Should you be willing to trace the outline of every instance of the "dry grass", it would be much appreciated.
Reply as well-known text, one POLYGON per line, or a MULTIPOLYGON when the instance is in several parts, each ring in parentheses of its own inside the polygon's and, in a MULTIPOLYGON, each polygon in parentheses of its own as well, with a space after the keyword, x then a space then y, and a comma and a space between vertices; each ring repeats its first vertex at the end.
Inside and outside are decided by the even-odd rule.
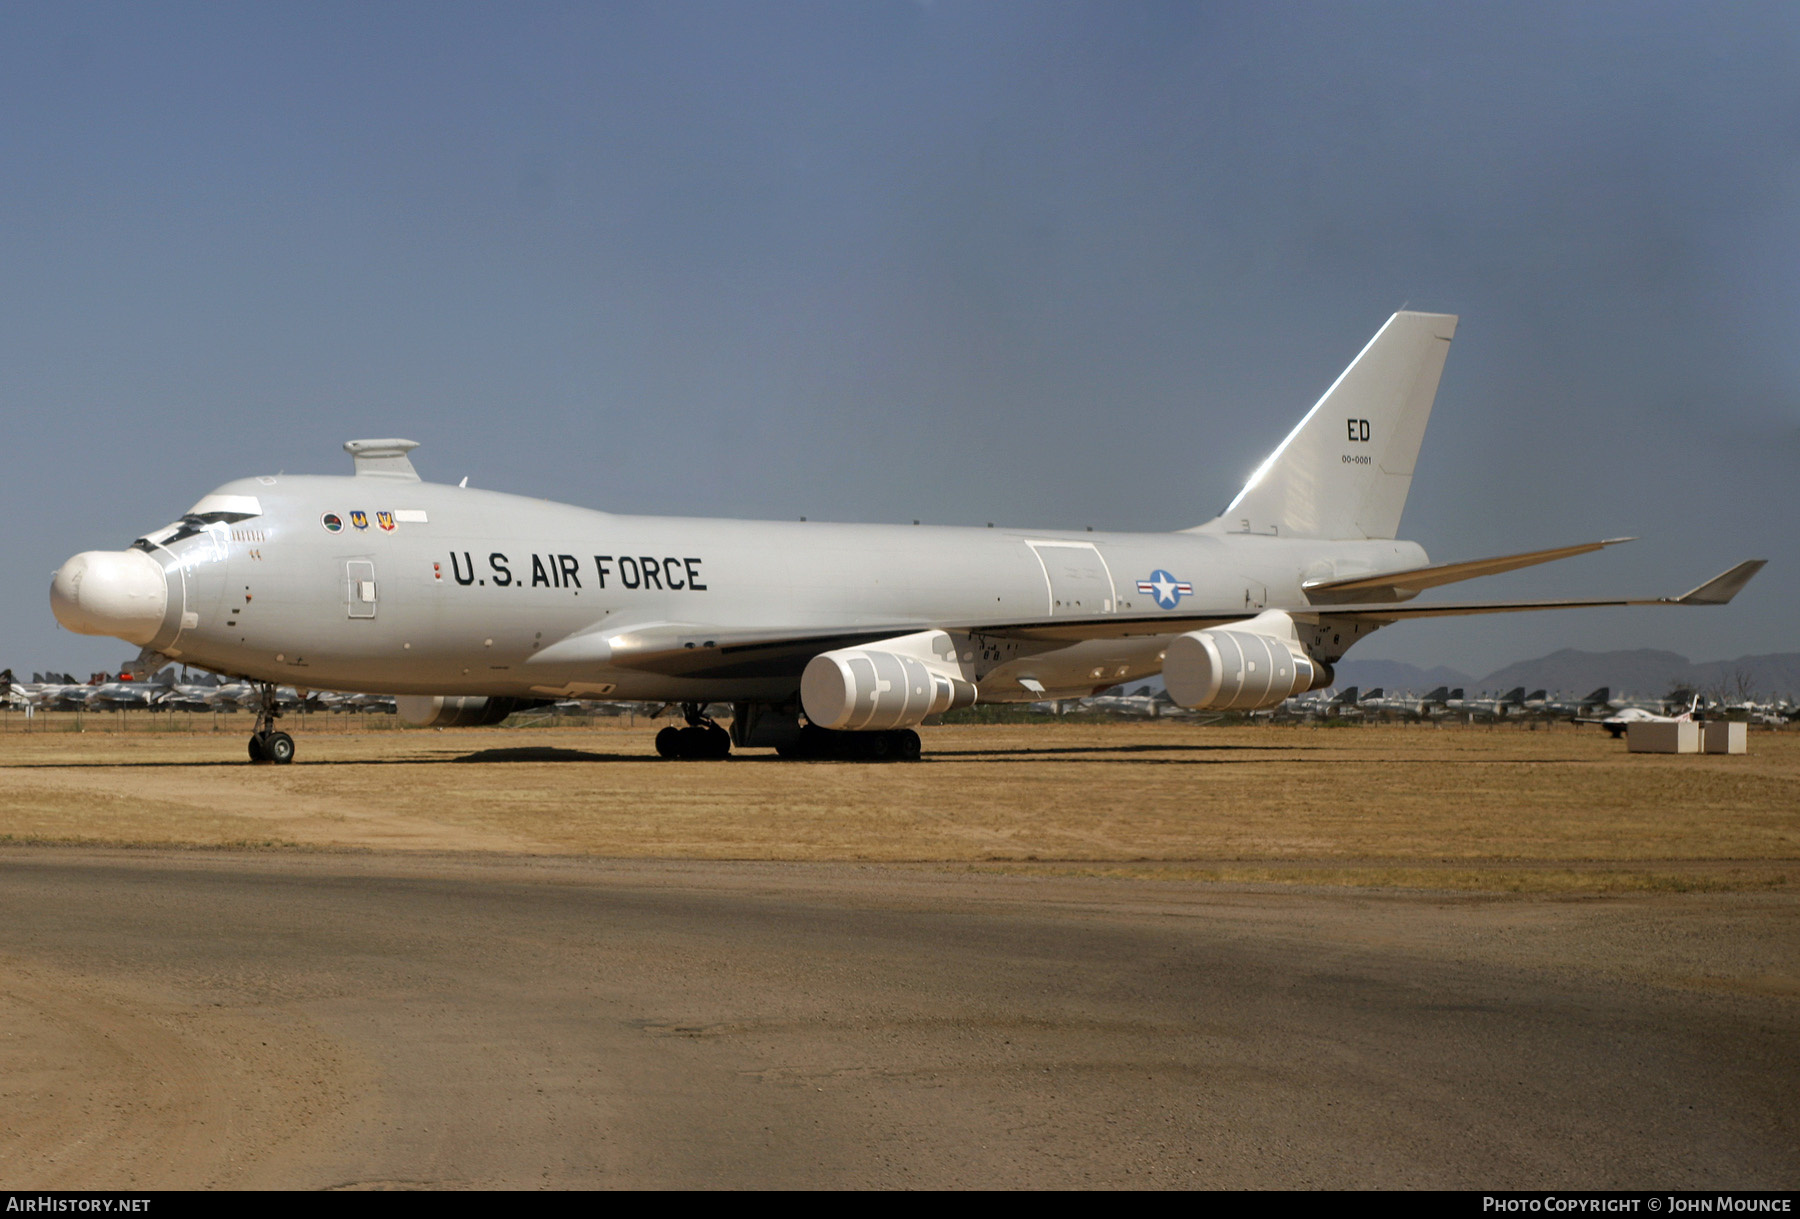
POLYGON ((1634 756, 1600 732, 1503 728, 1203 728, 1166 724, 1005 725, 927 729, 923 764, 785 763, 756 750, 724 763, 664 763, 653 756, 648 725, 509 730, 319 732, 299 722, 300 763, 288 768, 244 764, 244 722, 224 732, 0 733, 0 841, 514 851, 681 858, 912 861, 1187 879, 1551 892, 1792 887, 1800 878, 1800 735, 1756 732, 1745 757, 1634 756))

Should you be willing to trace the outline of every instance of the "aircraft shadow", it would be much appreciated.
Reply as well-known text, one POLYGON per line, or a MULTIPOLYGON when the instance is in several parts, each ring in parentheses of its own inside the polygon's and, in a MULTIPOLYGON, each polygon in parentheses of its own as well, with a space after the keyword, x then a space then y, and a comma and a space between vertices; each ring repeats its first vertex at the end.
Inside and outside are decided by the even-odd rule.
MULTIPOLYGON (((663 760, 652 754, 615 754, 541 748, 493 750, 458 757, 412 757, 369 759, 330 759, 300 758, 293 764, 300 768, 417 766, 466 763, 569 762, 658 763, 663 760)), ((21 763, 0 764, 0 771, 43 769, 150 769, 169 768, 186 769, 239 768, 288 772, 293 768, 258 765, 239 758, 213 760, 161 761, 155 760, 21 763)))
POLYGON ((520 747, 489 749, 451 758, 431 759, 461 764, 472 763, 553 763, 576 762, 654 762, 663 760, 652 754, 630 754, 604 753, 547 746, 527 746, 520 747))
POLYGON ((1016 757, 1034 757, 1060 755, 1177 754, 1199 754, 1253 752, 1291 753, 1326 748, 1322 746, 1299 746, 1288 744, 1251 745, 1237 744, 1145 744, 1098 746, 1055 746, 988 749, 942 753, 925 752, 925 759, 942 761, 1016 757))
MULTIPOLYGON (((919 762, 926 764, 1084 760, 1135 765, 1226 764, 1228 755, 1258 754, 1282 755, 1240 759, 1240 764, 1274 763, 1323 746, 1221 744, 1217 745, 1144 744, 1123 746, 1054 746, 939 753, 926 752, 919 762)), ((462 755, 363 759, 300 759, 295 764, 304 767, 372 767, 462 764, 630 763, 662 765, 667 761, 652 753, 611 753, 545 746, 529 746, 484 750, 462 755)), ((0 763, 0 771, 46 769, 264 768, 236 757, 211 760, 157 760, 0 763)), ((871 765, 864 759, 784 759, 773 753, 733 754, 729 760, 736 764, 800 764, 871 765)), ((1535 765, 1592 765, 1595 759, 1571 758, 1567 759, 1531 759, 1535 765)), ((1389 759, 1387 766, 1439 765, 1434 759, 1389 759)), ((1502 763, 1518 759, 1502 758, 1486 760, 1502 763)))

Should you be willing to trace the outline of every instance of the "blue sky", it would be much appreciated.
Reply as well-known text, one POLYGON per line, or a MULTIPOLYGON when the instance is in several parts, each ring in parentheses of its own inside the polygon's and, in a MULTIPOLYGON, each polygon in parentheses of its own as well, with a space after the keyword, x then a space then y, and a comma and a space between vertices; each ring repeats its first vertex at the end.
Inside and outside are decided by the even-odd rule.
POLYGON ((1800 460, 1800 19, 1795 5, 983 4, 0 5, 0 445, 16 527, 3 542, 0 666, 86 670, 114 665, 132 649, 62 633, 47 610, 48 575, 69 553, 123 545, 227 479, 253 473, 348 471, 345 438, 407 435, 425 476, 628 512, 1157 530, 1210 518, 1392 311, 1404 305, 1462 315, 1402 531, 1443 561, 1634 533, 1634 546, 1464 587, 1469 596, 1677 593, 1746 556, 1772 566, 1726 611, 1557 613, 1399 625, 1354 653, 1480 671, 1559 648, 1665 647, 1700 660, 1791 649, 1800 573, 1792 523, 1800 460))

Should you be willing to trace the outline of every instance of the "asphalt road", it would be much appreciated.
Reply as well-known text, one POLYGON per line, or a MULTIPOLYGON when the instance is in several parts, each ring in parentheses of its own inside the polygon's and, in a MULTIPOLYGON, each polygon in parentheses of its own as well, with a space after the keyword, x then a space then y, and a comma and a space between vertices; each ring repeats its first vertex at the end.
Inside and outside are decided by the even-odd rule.
POLYGON ((29 848, 0 853, 0 1184, 9 1188, 171 1186, 386 1187, 1772 1187, 1800 1183, 1800 1000, 1792 981, 1797 907, 1792 895, 1679 895, 1598 901, 1264 890, 1172 882, 1080 880, 884 867, 29 848))

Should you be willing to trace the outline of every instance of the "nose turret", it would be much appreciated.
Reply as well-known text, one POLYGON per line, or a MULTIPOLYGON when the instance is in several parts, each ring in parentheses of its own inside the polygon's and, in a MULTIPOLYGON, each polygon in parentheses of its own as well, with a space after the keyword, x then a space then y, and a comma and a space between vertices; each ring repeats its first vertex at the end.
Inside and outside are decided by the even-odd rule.
POLYGON ((134 644, 147 645, 162 627, 168 601, 168 584, 162 567, 143 550, 82 552, 67 561, 54 575, 49 596, 56 619, 66 628, 79 634, 113 636, 134 644))

